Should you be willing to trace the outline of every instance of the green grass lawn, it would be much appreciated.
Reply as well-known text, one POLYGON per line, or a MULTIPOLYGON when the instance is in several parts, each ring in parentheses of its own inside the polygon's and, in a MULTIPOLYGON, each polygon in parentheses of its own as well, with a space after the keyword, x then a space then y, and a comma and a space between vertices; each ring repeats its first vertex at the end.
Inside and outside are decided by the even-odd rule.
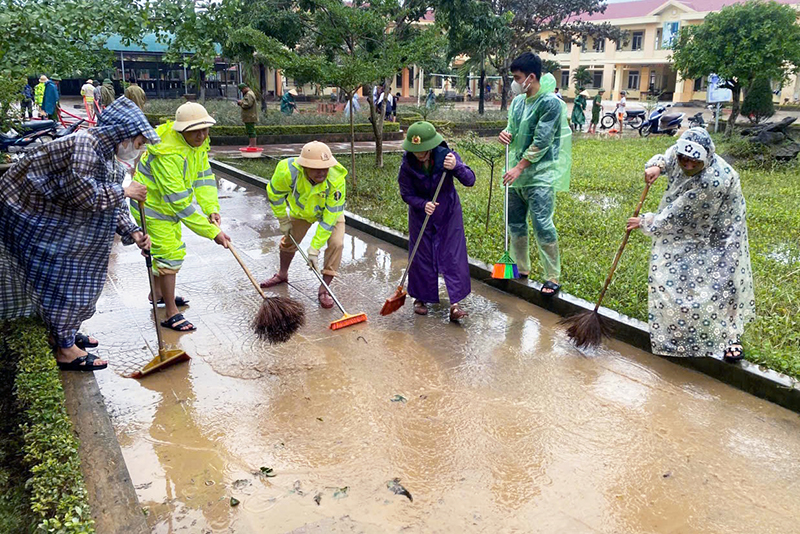
MULTIPOLYGON (((657 136, 647 139, 578 139, 574 144, 571 191, 558 194, 555 222, 559 232, 563 271, 562 282, 565 291, 591 301, 597 297, 624 232, 624 225, 642 193, 644 164, 653 154, 665 151, 675 140, 657 136)), ((800 166, 796 163, 769 169, 739 169, 747 202, 751 252, 756 286, 757 321, 748 326, 743 340, 747 359, 800 378, 800 322, 797 318, 800 301, 800 166)), ((407 233, 407 210, 399 195, 396 179, 400 155, 386 155, 384 169, 375 168, 372 155, 357 156, 357 188, 349 181, 347 209, 385 225, 407 233)), ((460 187, 470 257, 492 264, 501 256, 503 245, 502 192, 497 171, 495 175, 488 231, 485 224, 490 181, 488 167, 468 154, 461 154, 477 173, 478 181, 472 189, 460 187)), ((647 276, 650 239, 634 231, 604 302, 608 307, 641 320, 647 321, 647 276)), ((228 160, 233 164, 249 172, 270 178, 276 162, 228 160)), ((655 211, 667 182, 661 178, 651 190, 643 211, 655 211)), ((538 259, 533 248, 532 271, 538 273, 538 259)), ((349 167, 349 158, 341 157, 342 164, 349 167)))

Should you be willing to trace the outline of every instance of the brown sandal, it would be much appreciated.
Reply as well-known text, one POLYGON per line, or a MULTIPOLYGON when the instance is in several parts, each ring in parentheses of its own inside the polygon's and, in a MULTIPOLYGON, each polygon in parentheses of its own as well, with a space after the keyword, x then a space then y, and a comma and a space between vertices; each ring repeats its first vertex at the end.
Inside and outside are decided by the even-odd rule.
POLYGON ((334 300, 331 296, 325 289, 321 289, 318 293, 318 299, 322 308, 327 309, 333 308, 335 304, 334 300))
POLYGON ((463 318, 469 315, 466 311, 462 310, 457 304, 450 306, 450 322, 459 322, 463 318))
POLYGON ((428 314, 428 309, 426 305, 423 301, 419 300, 415 300, 414 303, 414 313, 418 315, 424 316, 428 314))
POLYGON ((260 287, 264 289, 287 283, 289 278, 283 279, 277 273, 273 277, 260 283, 260 287))

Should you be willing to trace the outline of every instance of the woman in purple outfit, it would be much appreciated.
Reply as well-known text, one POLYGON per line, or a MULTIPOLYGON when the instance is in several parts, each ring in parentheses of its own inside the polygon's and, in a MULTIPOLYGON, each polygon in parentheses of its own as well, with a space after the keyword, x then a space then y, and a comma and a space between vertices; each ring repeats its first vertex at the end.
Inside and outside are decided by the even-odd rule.
POLYGON ((426 303, 439 303, 438 274, 443 275, 450 301, 450 321, 457 321, 468 315, 458 304, 471 292, 471 286, 466 241, 460 200, 455 188, 454 178, 467 188, 475 184, 475 174, 447 144, 431 123, 420 121, 410 126, 402 148, 406 151, 398 176, 401 197, 409 206, 409 216, 410 251, 418 238, 422 239, 409 272, 408 292, 414 299, 414 312, 420 315, 428 315, 426 303), (418 236, 426 215, 431 215, 423 236, 418 236), (441 179, 442 186, 435 204, 432 200, 441 179))

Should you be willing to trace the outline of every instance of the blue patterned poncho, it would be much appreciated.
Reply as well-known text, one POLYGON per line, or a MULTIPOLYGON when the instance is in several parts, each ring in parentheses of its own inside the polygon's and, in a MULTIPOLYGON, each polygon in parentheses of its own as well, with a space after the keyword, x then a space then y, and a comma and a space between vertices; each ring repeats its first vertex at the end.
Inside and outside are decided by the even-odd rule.
POLYGON ((738 342, 746 324, 755 318, 754 294, 746 220, 746 206, 738 173, 726 162, 715 154, 715 147, 708 133, 703 128, 692 128, 684 133, 675 145, 662 155, 656 155, 645 166, 659 166, 668 179, 668 186, 656 213, 647 213, 642 218, 641 231, 653 238, 649 277, 649 319, 652 350, 657 354, 672 356, 718 356, 729 346, 738 342), (694 176, 687 175, 678 164, 678 153, 705 163, 703 170, 694 176))
POLYGON ((143 133, 149 143, 159 143, 159 138, 139 108, 127 98, 119 98, 101 114, 97 127, 55 140, 26 155, 0 178, 0 319, 17 317, 35 312, 42 318, 62 348, 71 347, 80 324, 94 314, 96 302, 103 288, 114 234, 118 233, 126 244, 133 244, 132 233, 139 230, 126 208, 123 189, 124 169, 114 158, 116 145, 143 133))

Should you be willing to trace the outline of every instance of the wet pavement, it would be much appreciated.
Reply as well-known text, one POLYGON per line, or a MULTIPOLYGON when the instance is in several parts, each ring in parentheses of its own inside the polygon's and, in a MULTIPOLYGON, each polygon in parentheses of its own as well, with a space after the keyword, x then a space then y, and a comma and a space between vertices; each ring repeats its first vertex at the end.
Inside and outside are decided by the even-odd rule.
MULTIPOLYGON (((258 340, 248 326, 261 301, 230 253, 184 229, 188 253, 178 280, 179 293, 192 301, 184 313, 199 329, 191 334, 166 333, 167 341, 191 354, 192 361, 136 381, 122 376, 149 361, 155 342, 144 262, 134 248, 115 245, 106 286, 95 315, 83 328, 103 341, 98 353, 111 359, 110 370, 96 373, 141 504, 155 533, 648 533, 787 533, 800 531, 800 418, 796 414, 616 341, 588 354, 571 347, 556 316, 473 280, 473 294, 463 304, 471 315, 461 326, 448 323, 446 301, 425 318, 412 315, 411 303, 387 318, 377 313, 401 277, 407 256, 402 250, 348 229, 341 276, 333 288, 350 313, 366 311, 369 322, 334 332, 326 328, 341 313, 317 307, 315 279, 297 260, 290 271, 292 285, 275 291, 304 301, 308 324, 286 345, 272 346, 258 340), (389 488, 396 477, 414 500, 389 488)), ((220 190, 223 224, 258 279, 276 272, 279 230, 263 195, 221 179, 220 190)))

